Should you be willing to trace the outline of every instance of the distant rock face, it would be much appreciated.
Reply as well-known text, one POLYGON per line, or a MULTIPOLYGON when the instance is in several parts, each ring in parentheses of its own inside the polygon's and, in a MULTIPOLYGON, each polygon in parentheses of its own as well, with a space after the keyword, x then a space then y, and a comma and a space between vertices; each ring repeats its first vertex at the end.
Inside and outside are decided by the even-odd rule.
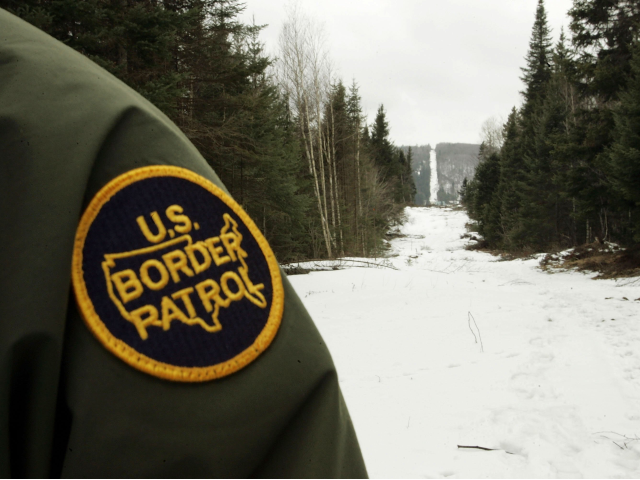
POLYGON ((475 144, 453 143, 440 143, 436 145, 439 192, 438 193, 438 200, 450 201, 451 200, 458 200, 458 193, 466 177, 469 181, 473 178, 478 161, 479 145, 475 144))
MULTIPOLYGON (((478 161, 479 145, 475 144, 453 143, 438 143, 435 148, 437 160, 437 171, 439 188, 437 194, 438 200, 443 201, 458 200, 458 193, 465 177, 469 181, 473 178, 478 161)), ((430 166, 430 153, 433 148, 429 145, 421 145, 419 146, 404 146, 400 147, 406 154, 411 147, 413 159, 412 164, 413 176, 416 187, 415 204, 420 205, 428 204, 431 194, 430 182, 432 173, 430 166)))

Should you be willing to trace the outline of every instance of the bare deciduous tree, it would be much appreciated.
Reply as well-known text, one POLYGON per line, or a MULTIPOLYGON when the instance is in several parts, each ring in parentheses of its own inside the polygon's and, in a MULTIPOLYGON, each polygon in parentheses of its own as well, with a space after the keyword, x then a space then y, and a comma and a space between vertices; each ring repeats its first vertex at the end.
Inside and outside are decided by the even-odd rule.
POLYGON ((503 131, 505 122, 503 118, 494 116, 492 116, 483 122, 480 133, 480 141, 485 144, 487 154, 498 152, 504 143, 504 136, 503 131))
POLYGON ((326 148, 322 136, 322 106, 327 98, 330 75, 328 56, 323 28, 304 14, 296 2, 287 7, 287 17, 280 33, 277 72, 279 83, 290 103, 291 110, 298 122, 310 173, 313 179, 314 194, 317 200, 323 235, 328 256, 332 257, 334 242, 329 224, 325 175, 326 148))

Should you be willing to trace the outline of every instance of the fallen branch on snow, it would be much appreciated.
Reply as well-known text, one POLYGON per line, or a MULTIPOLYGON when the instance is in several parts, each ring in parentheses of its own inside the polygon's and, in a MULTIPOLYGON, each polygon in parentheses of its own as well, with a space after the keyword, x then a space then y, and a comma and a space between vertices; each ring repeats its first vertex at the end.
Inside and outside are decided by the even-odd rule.
POLYGON ((460 449, 477 449, 487 451, 496 451, 500 450, 505 451, 505 453, 513 455, 513 453, 505 450, 499 449, 488 448, 479 446, 472 446, 458 445, 456 446, 460 449))
POLYGON ((360 260, 348 259, 326 259, 322 260, 307 260, 280 264, 285 268, 294 265, 300 266, 300 264, 313 264, 314 267, 319 268, 330 268, 346 266, 350 263, 357 263, 367 265, 368 267, 381 268, 387 268, 395 270, 399 269, 388 263, 373 262, 360 260))

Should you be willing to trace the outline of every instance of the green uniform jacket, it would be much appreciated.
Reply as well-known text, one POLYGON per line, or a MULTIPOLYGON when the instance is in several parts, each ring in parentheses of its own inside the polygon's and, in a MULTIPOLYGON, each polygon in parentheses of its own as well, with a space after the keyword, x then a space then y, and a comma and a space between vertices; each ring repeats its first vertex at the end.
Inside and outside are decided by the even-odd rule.
POLYGON ((285 305, 282 323, 272 345, 249 366, 227 377, 203 383, 180 383, 160 379, 134 369, 106 350, 92 335, 82 321, 69 284, 75 231, 84 208, 101 187, 118 175, 144 165, 172 165, 184 167, 222 187, 219 178, 178 128, 151 104, 91 61, 7 12, 0 10, 0 317, 0 476, 40 477, 365 477, 366 472, 355 434, 327 348, 296 293, 284 277, 285 305))

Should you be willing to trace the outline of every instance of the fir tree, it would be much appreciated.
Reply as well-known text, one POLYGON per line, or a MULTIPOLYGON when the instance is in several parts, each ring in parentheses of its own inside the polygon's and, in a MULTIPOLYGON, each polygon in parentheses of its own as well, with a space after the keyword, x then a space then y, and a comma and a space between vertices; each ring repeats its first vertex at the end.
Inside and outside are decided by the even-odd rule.
POLYGON ((473 205, 474 218, 477 220, 480 234, 483 235, 488 242, 493 243, 497 242, 497 230, 495 206, 496 203, 494 199, 500 178, 500 159, 497 153, 493 153, 482 159, 476 168, 473 184, 473 197, 471 201, 473 205))
POLYGON ((411 165, 413 155, 410 147, 406 156, 402 149, 397 149, 398 178, 396 182, 396 186, 395 201, 399 203, 406 204, 412 203, 416 192, 415 185, 413 179, 411 165))
POLYGON ((465 177, 458 192, 458 194, 459 200, 461 205, 465 207, 468 205, 468 197, 467 199, 468 191, 468 182, 467 177, 465 177))
POLYGON ((482 160, 473 180, 467 184, 465 196, 469 215, 477 221, 490 246, 511 249, 534 248, 540 250, 556 245, 568 246, 600 239, 611 239, 629 245, 640 240, 640 135, 640 104, 639 63, 633 45, 640 33, 640 3, 621 0, 575 0, 571 11, 572 49, 568 47, 563 32, 553 54, 550 49, 550 39, 543 2, 539 1, 523 78, 525 84, 523 105, 520 111, 513 110, 505 126, 505 141, 499 153, 499 182, 490 195, 496 170, 489 160, 496 161, 484 148, 481 152, 482 160))
POLYGON ((529 49, 525 57, 526 67, 522 68, 523 75, 521 79, 525 85, 525 89, 522 93, 524 98, 524 106, 523 116, 529 115, 529 109, 533 110, 535 106, 541 104, 545 91, 545 87, 551 75, 552 42, 543 0, 538 0, 535 19, 529 44, 529 49))
POLYGON ((537 116, 532 139, 533 150, 531 155, 526 158, 526 175, 521 183, 520 200, 522 207, 521 222, 522 226, 521 239, 522 246, 528 246, 538 250, 543 250, 551 244, 561 244, 561 215, 569 215, 566 199, 566 172, 570 167, 559 146, 566 143, 571 127, 571 107, 567 97, 570 93, 570 74, 572 65, 566 47, 563 31, 554 52, 551 76, 545 87, 544 99, 537 116))
POLYGON ((625 233, 629 217, 624 201, 620 196, 620 190, 614 187, 616 174, 612 167, 609 151, 615 126, 614 113, 619 101, 619 94, 625 87, 631 71, 632 44, 639 34, 640 18, 640 4, 623 0, 577 0, 570 12, 573 41, 578 59, 578 85, 582 99, 577 122, 577 134, 574 142, 578 153, 576 165, 572 172, 570 188, 576 204, 576 217, 584 228, 584 241, 589 242, 596 236, 602 239, 613 235, 623 242, 629 241, 625 233))
POLYGON ((637 38, 640 26, 640 5, 637 1, 617 0, 574 0, 573 5, 569 12, 571 19, 570 27, 573 34, 573 42, 580 56, 580 68, 583 79, 582 87, 587 93, 597 95, 605 101, 616 100, 618 92, 624 87, 630 72, 631 48, 633 43, 637 38))
POLYGON ((311 109, 296 109, 289 91, 268 74, 272 61, 264 52, 258 37, 263 25, 244 25, 238 18, 246 6, 238 0, 0 0, 0 4, 95 61, 155 104, 179 126, 213 168, 233 196, 251 215, 264 233, 280 260, 292 260, 307 257, 349 253, 366 255, 380 250, 389 225, 398 219, 401 206, 411 201, 414 194, 410 159, 400 154, 389 139, 389 129, 383 106, 370 135, 364 121, 357 84, 353 82, 348 94, 342 82, 323 78, 325 71, 320 67, 311 83, 303 81, 303 91, 307 96, 303 106, 311 102, 311 109), (309 156, 319 172, 313 176, 308 161, 309 156), (319 203, 319 209, 310 208, 315 198, 319 203), (304 136, 313 140, 305 144, 304 136))
POLYGON ((397 172, 395 168, 394 150, 389 138, 389 128, 385 110, 383 105, 380 105, 373 124, 371 134, 371 148, 375 163, 380 170, 384 178, 387 179, 397 172))
POLYGON ((524 100, 521 110, 521 121, 523 132, 523 155, 528 156, 534 155, 533 139, 536 122, 544 101, 547 85, 551 75, 552 42, 543 0, 538 0, 535 19, 529 44, 529 49, 525 57, 526 66, 522 69, 523 75, 521 79, 525 85, 525 89, 521 92, 524 100))
POLYGON ((615 119, 614 140, 610 150, 610 154, 614 175, 614 183, 625 201, 632 222, 633 240, 640 243, 640 43, 637 43, 633 51, 633 56, 631 62, 631 74, 627 84, 627 88, 620 94, 620 103, 614 114, 615 119))
POLYGON ((371 134, 371 149, 375 164, 377 166, 382 177, 389 185, 393 192, 394 201, 399 204, 405 204, 412 200, 415 190, 415 185, 411 173, 411 167, 402 151, 396 148, 389 139, 389 129, 384 106, 380 104, 373 126, 371 134))
POLYGON ((518 111, 513 108, 505 125, 504 134, 504 143, 500 153, 500 176, 493 208, 500 213, 491 217, 499 219, 499 224, 494 227, 500 233, 502 245, 508 248, 516 248, 521 245, 522 235, 521 223, 522 215, 522 205, 521 188, 525 178, 525 165, 522 146, 522 133, 518 111))

